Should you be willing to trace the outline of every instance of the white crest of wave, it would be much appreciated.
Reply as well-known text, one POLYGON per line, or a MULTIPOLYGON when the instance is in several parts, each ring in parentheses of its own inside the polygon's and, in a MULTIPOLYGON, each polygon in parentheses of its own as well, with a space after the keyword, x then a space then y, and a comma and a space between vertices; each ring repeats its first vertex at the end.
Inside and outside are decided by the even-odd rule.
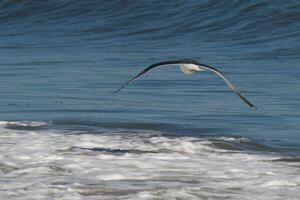
MULTIPOLYGON (((259 199, 263 197, 267 199, 296 199, 300 196, 300 181, 297 168, 286 162, 271 162, 279 157, 266 154, 252 154, 235 150, 217 149, 209 139, 189 137, 168 137, 156 134, 128 134, 120 133, 94 134, 49 130, 17 130, 4 128, 9 124, 20 124, 16 122, 1 122, 0 129, 0 199, 43 199, 48 198, 71 199, 190 199, 259 199)), ((226 138, 231 142, 235 138, 226 138)), ((40 124, 35 122, 31 123, 26 124, 40 124)))
POLYGON ((47 124, 46 122, 36 121, 0 121, 0 126, 15 125, 15 126, 28 127, 36 127, 43 126, 47 124))

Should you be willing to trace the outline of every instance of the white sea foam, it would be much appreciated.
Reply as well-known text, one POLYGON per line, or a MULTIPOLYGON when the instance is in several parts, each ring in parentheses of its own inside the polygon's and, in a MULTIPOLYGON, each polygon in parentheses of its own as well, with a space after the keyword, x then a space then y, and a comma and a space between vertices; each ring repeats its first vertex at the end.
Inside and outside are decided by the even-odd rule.
MULTIPOLYGON (((0 122, 0 199, 110 199, 273 199, 297 199, 300 195, 300 187, 299 168, 295 165, 289 166, 287 162, 271 162, 279 156, 242 152, 215 148, 212 140, 203 138, 183 137, 168 137, 150 134, 119 133, 99 134, 77 134, 56 130, 33 130, 6 128, 10 124, 17 125, 21 124, 31 126, 39 124, 35 122, 0 122)), ((230 141, 235 141, 234 138, 228 138, 224 137, 217 140, 230 141)))
POLYGON ((0 121, 0 126, 14 125, 18 126, 27 127, 36 127, 43 126, 47 124, 46 122, 34 121, 0 121))

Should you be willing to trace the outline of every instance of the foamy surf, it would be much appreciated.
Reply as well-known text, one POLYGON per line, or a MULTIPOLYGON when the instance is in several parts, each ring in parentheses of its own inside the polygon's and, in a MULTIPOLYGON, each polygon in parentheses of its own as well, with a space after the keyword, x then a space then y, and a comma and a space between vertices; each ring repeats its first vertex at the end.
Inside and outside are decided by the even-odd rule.
POLYGON ((17 126, 28 127, 44 126, 48 123, 40 122, 0 122, 0 199, 273 199, 297 199, 300 195, 299 162, 280 162, 281 155, 268 152, 256 152, 242 151, 238 148, 220 148, 216 145, 222 142, 245 143, 252 142, 247 138, 222 137, 208 138, 182 137, 172 137, 156 132, 139 134, 139 130, 128 133, 115 132, 102 134, 76 131, 68 131, 53 128, 47 129, 21 129, 17 126))

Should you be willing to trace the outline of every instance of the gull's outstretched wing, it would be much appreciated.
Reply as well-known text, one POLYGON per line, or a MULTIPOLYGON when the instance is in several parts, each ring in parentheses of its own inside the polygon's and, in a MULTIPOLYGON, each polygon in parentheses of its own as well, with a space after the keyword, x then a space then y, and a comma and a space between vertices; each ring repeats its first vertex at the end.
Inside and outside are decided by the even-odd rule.
POLYGON ((193 64, 199 66, 201 69, 211 71, 223 79, 229 88, 235 93, 248 105, 252 108, 256 110, 258 109, 248 100, 241 94, 233 84, 229 82, 229 81, 221 72, 214 68, 208 65, 200 63, 194 60, 190 59, 184 59, 180 60, 166 61, 153 64, 146 68, 131 79, 123 85, 117 90, 113 93, 117 93, 118 92, 126 86, 134 81, 149 71, 157 67, 165 65, 178 64, 193 64))
POLYGON ((126 86, 134 81, 149 71, 157 67, 165 65, 178 64, 182 63, 182 60, 175 60, 171 61, 167 61, 156 63, 153 64, 149 66, 135 76, 127 82, 120 87, 119 89, 114 92, 115 93, 117 93, 126 86))
POLYGON ((258 109, 250 102, 250 101, 246 99, 232 83, 225 77, 223 73, 222 73, 218 70, 210 66, 205 64, 199 63, 193 60, 189 60, 189 63, 194 64, 198 66, 202 69, 206 70, 211 71, 223 79, 229 88, 236 94, 248 105, 252 108, 256 110, 258 109))

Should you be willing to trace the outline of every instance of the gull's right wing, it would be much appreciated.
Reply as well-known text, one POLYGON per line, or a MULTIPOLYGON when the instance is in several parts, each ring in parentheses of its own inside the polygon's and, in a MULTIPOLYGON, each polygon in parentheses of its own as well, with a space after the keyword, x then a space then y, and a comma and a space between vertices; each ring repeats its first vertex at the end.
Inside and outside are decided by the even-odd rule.
POLYGON ((202 68, 202 69, 210 71, 214 73, 224 80, 224 81, 231 90, 238 96, 248 105, 252 108, 256 110, 258 109, 250 102, 250 101, 246 99, 232 83, 225 77, 223 73, 222 73, 218 70, 208 65, 196 62, 197 61, 192 61, 194 65, 195 64, 202 68))

